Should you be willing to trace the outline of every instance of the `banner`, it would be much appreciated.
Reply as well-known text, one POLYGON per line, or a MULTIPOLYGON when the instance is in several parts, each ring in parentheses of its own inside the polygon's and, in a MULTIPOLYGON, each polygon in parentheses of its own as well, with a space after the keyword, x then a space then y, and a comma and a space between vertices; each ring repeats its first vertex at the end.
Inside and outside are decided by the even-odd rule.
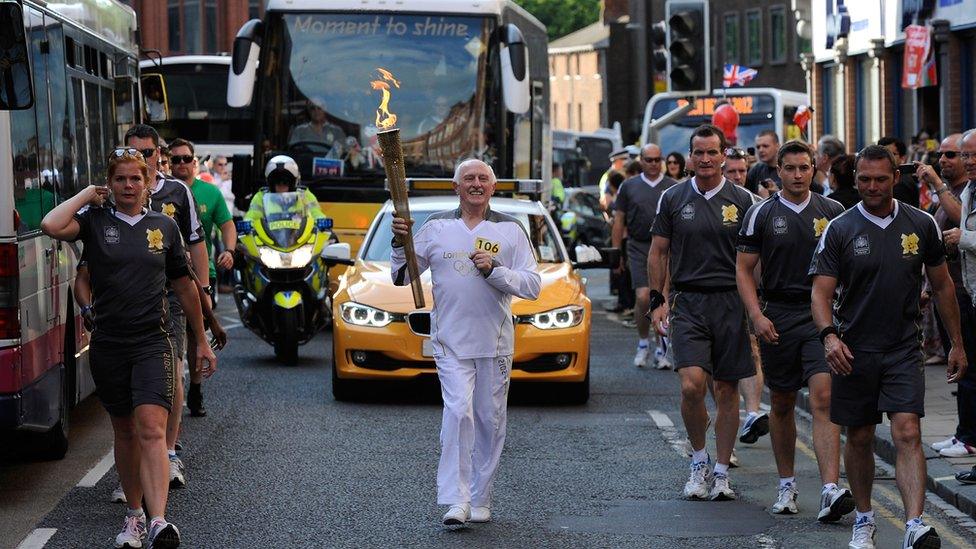
POLYGON ((902 88, 913 89, 937 84, 934 59, 931 49, 932 44, 931 33, 928 27, 920 25, 909 25, 905 30, 902 84, 902 88))

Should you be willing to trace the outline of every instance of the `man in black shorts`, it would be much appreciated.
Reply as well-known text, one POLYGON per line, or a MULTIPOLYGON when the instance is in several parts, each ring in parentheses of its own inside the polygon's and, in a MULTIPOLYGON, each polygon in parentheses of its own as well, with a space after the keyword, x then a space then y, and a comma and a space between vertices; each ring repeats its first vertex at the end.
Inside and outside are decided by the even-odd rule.
POLYGON ((735 267, 735 240, 745 214, 756 199, 752 193, 725 180, 721 170, 725 157, 726 141, 723 132, 713 125, 698 126, 691 136, 690 151, 696 170, 695 177, 673 186, 663 193, 657 209, 648 264, 650 275, 650 306, 653 326, 660 331, 669 326, 674 366, 681 379, 681 413, 693 450, 690 478, 684 489, 685 497, 718 500, 733 499, 737 496, 729 484, 728 469, 739 423, 738 380, 755 375, 744 308, 736 290, 735 267), (709 374, 714 381, 714 395, 718 409, 715 426, 717 453, 713 484, 712 464, 705 447, 707 413, 704 402, 709 374), (664 288, 668 268, 670 272, 670 289, 664 288), (661 294, 668 290, 670 303, 661 294))
POLYGON ((869 145, 855 159, 856 182, 863 201, 829 223, 817 247, 809 273, 813 276, 812 311, 832 374, 831 421, 848 428, 844 463, 856 503, 857 514, 850 548, 873 548, 875 529, 871 498, 874 470, 873 439, 876 426, 887 412, 896 449, 896 479, 905 509, 906 522, 905 547, 939 547, 938 534, 921 520, 925 499, 926 465, 921 445, 920 419, 924 414, 925 379, 921 347, 919 300, 923 283, 923 269, 938 299, 937 304, 952 344, 948 359, 947 380, 955 384, 965 373, 966 365, 954 288, 946 266, 944 249, 939 229, 933 216, 893 199, 893 188, 899 177, 896 161, 887 148, 869 145), (835 308, 832 301, 837 288, 841 291, 835 308))
MULTIPOLYGON (((649 301, 649 292, 647 276, 647 261, 651 239, 651 232, 658 202, 662 193, 677 182, 663 174, 661 149, 656 144, 647 144, 641 150, 639 162, 643 172, 621 183, 616 199, 612 239, 614 247, 620 248, 624 238, 624 228, 627 233, 627 245, 626 256, 631 276, 632 286, 636 294, 636 307, 634 312, 639 338, 634 361, 634 366, 643 367, 647 365, 650 352, 649 342, 650 322, 646 315, 649 301)), ((668 369, 662 347, 658 346, 658 350, 655 354, 655 362, 657 369, 668 369)))
POLYGON ((811 314, 810 303, 811 282, 808 273, 811 256, 827 223, 845 211, 840 203, 810 191, 815 168, 813 151, 806 143, 790 140, 779 149, 776 162, 783 189, 748 210, 738 238, 737 281, 740 295, 758 336, 766 384, 770 390, 771 411, 769 420, 771 441, 779 475, 779 496, 770 509, 776 514, 796 514, 798 494, 794 468, 796 429, 794 412, 797 392, 804 384, 809 385, 813 424, 813 441, 823 486, 818 521, 834 522, 853 510, 854 502, 850 491, 839 488, 840 428, 830 421, 830 375, 811 314), (754 272, 761 263, 761 289, 758 296, 754 272))

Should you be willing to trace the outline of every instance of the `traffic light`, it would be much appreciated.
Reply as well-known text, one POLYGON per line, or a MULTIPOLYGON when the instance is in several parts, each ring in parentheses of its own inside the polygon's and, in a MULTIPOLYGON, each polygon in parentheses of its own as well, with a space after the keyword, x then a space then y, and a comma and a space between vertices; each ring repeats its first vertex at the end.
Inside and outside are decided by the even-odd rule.
POLYGON ((707 0, 689 1, 675 1, 669 0, 666 5, 669 90, 694 95, 711 95, 711 70, 710 55, 709 10, 707 0))
POLYGON ((654 72, 663 73, 666 77, 668 70, 668 60, 667 41, 668 31, 666 21, 660 21, 651 26, 652 60, 654 72))

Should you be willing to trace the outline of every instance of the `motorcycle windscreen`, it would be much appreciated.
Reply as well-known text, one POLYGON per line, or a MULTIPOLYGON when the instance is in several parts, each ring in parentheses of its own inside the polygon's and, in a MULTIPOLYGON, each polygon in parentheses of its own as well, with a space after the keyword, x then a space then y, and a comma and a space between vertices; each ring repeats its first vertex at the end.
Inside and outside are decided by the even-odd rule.
POLYGON ((305 229, 305 225, 309 222, 308 205, 303 193, 296 192, 274 193, 265 193, 263 198, 264 216, 262 223, 266 232, 276 247, 289 248, 295 246, 305 229))

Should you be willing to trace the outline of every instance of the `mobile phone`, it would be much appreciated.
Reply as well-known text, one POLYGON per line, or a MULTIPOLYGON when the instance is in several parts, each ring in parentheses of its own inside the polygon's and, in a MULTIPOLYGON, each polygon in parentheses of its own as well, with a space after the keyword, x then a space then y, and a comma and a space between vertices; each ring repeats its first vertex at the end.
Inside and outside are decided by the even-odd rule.
POLYGON ((916 166, 912 162, 908 164, 902 164, 897 167, 901 175, 908 174, 916 178, 916 166))

